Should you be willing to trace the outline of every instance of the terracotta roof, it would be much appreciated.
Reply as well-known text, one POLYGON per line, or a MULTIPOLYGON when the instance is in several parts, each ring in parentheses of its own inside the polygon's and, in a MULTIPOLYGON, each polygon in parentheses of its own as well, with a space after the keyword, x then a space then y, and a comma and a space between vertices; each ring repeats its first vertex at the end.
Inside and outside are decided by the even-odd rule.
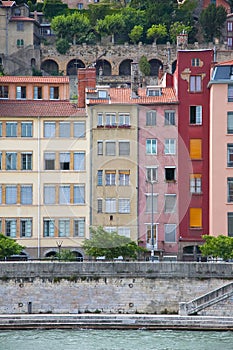
POLYGON ((6 7, 11 7, 15 5, 16 4, 15 1, 2 1, 1 4, 1 6, 6 7))
POLYGON ((73 104, 68 101, 51 101, 19 100, 0 100, 0 117, 36 117, 40 116, 41 117, 64 117, 81 116, 85 116, 86 112, 84 108, 78 108, 76 104, 73 104))
POLYGON ((233 60, 228 60, 230 61, 225 61, 217 63, 216 64, 215 66, 228 66, 233 65, 233 60))
MULTIPOLYGON (((89 104, 123 104, 121 103, 130 104, 159 104, 178 103, 178 100, 173 89, 171 88, 161 88, 162 93, 161 96, 147 96, 147 88, 139 88, 138 91, 139 98, 131 98, 131 88, 109 88, 105 90, 107 90, 110 97, 110 99, 96 99, 92 97, 88 98, 89 104)), ((90 92, 93 93, 93 89, 90 89, 90 92)), ((153 87, 150 87, 150 90, 153 90, 153 87)))
POLYGON ((34 18, 19 16, 12 16, 10 19, 10 21, 20 21, 20 22, 24 21, 24 22, 26 21, 31 22, 35 22, 35 19, 34 18))
POLYGON ((67 76, 0 76, 0 84, 3 83, 69 83, 69 77, 67 76))

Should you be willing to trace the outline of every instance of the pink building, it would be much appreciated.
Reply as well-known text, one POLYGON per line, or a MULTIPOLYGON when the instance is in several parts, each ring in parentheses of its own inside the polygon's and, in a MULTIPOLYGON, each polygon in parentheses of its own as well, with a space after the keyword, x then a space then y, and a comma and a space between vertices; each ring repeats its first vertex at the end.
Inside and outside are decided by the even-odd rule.
POLYGON ((210 235, 217 236, 220 234, 233 237, 233 61, 229 61, 218 64, 214 67, 212 77, 209 84, 210 90, 210 201, 210 213, 209 217, 210 223, 210 235))

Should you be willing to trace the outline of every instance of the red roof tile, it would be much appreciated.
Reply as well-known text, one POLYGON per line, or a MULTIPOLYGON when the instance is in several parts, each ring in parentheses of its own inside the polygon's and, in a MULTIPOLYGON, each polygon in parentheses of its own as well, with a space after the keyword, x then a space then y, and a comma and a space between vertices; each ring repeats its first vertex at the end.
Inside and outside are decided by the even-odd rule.
POLYGON ((35 19, 34 18, 26 17, 20 16, 22 17, 18 16, 12 16, 10 19, 11 22, 16 21, 16 22, 18 21, 22 22, 22 21, 26 22, 25 21, 31 22, 35 22, 35 19))
POLYGON ((0 117, 64 117, 81 116, 85 116, 86 112, 84 108, 78 108, 76 104, 73 104, 68 101, 49 101, 19 100, 0 100, 0 117))
POLYGON ((230 61, 225 61, 217 63, 216 62, 216 66, 228 66, 233 65, 233 60, 228 60, 230 61))
MULTIPOLYGON (((147 96, 147 88, 138 88, 138 97, 134 98, 131 97, 131 88, 109 88, 107 89, 110 99, 101 99, 89 98, 89 104, 123 104, 121 103, 130 104, 161 104, 178 103, 178 100, 173 89, 171 88, 161 88, 162 93, 161 96, 147 96)), ((153 86, 149 88, 153 91, 153 86)), ((94 89, 90 89, 91 94, 94 89)))
POLYGON ((6 7, 11 7, 15 5, 16 4, 15 1, 2 1, 1 4, 1 6, 6 7))
POLYGON ((67 76, 0 76, 0 84, 3 83, 69 83, 69 77, 67 76))

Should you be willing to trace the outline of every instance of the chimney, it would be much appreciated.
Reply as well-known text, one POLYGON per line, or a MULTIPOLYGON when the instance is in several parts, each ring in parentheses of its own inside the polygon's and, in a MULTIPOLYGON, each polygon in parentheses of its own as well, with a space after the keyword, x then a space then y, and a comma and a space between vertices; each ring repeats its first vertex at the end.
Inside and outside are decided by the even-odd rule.
POLYGON ((85 94, 86 88, 95 88, 96 86, 96 68, 79 68, 78 71, 78 107, 83 108, 85 108, 85 94))
POLYGON ((139 80, 139 70, 138 63, 136 62, 131 62, 131 98, 138 98, 138 94, 139 80))

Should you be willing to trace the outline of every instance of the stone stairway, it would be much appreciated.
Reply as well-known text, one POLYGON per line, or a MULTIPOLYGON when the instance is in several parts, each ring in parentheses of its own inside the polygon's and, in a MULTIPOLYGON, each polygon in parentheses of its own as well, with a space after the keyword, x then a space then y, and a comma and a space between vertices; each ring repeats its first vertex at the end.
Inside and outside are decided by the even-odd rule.
POLYGON ((228 298, 233 295, 233 282, 230 283, 225 285, 199 297, 194 299, 189 302, 183 302, 179 303, 179 315, 184 316, 186 316, 196 314, 200 311, 217 303, 223 300, 228 298))

